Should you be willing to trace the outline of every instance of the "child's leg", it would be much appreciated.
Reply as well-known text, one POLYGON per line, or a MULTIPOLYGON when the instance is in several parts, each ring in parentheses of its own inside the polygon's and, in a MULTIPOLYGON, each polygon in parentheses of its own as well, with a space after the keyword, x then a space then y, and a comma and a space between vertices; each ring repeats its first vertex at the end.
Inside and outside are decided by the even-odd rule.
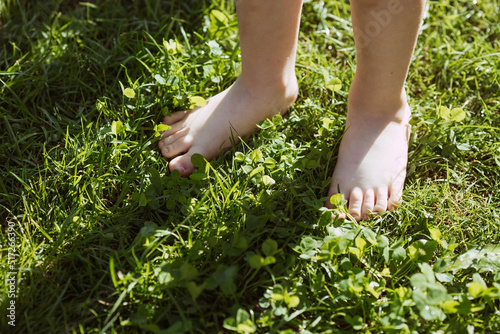
POLYGON ((358 220, 364 218, 371 212, 383 212, 399 204, 406 174, 408 122, 410 115, 404 85, 422 17, 425 0, 351 0, 352 17, 357 55, 357 71, 350 90, 346 128, 341 144, 337 163, 332 179, 329 196, 337 193, 338 187, 348 202, 349 213, 358 220))
POLYGON ((164 119, 164 123, 173 126, 164 135, 159 143, 159 147, 163 155, 168 158, 177 157, 170 162, 170 170, 178 169, 183 176, 191 174, 194 168, 191 162, 191 156, 197 152, 209 160, 219 155, 220 150, 231 146, 231 137, 244 136, 255 131, 257 123, 278 113, 284 114, 297 97, 298 88, 294 68, 302 0, 237 0, 236 4, 239 26, 242 61, 242 74, 231 87, 210 99, 206 106, 189 111, 176 113, 164 119))

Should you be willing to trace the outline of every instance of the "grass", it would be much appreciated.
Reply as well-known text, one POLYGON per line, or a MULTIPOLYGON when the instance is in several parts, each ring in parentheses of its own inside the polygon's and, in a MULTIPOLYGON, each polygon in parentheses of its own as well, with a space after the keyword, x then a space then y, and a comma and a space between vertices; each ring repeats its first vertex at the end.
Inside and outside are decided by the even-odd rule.
POLYGON ((401 208, 361 223, 332 221, 322 204, 327 191, 345 119, 347 94, 356 64, 348 4, 343 1, 305 1, 296 69, 302 94, 287 116, 261 123, 261 131, 210 163, 196 156, 197 171, 186 179, 168 171, 168 162, 159 155, 155 128, 164 114, 190 107, 198 96, 207 98, 232 84, 239 70, 237 26, 233 5, 225 1, 48 1, 6 0, 0 4, 0 158, 1 272, 3 277, 15 277, 16 298, 9 297, 9 284, 4 284, 1 295, 2 333, 245 333, 334 333, 367 332, 425 333, 429 332, 484 333, 500 332, 500 204, 500 75, 498 1, 431 0, 406 86, 414 113, 408 177, 401 208), (10 326, 7 307, 15 300, 15 327, 10 326), (342 85, 338 91, 327 87, 335 77, 342 85), (17 254, 10 269, 9 252, 17 254))

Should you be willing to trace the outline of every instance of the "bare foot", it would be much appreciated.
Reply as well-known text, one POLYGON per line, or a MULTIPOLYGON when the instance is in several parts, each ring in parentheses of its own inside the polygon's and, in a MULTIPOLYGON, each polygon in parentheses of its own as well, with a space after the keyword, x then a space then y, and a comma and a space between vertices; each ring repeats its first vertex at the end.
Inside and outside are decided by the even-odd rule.
MULTIPOLYGON (((371 213, 380 213, 394 208, 400 204, 406 173, 408 148, 410 108, 405 100, 395 113, 385 114, 368 114, 350 107, 346 122, 346 129, 340 145, 338 160, 333 174, 329 193, 329 197, 340 192, 347 201, 349 214, 356 220, 367 219, 371 213)), ((327 200, 326 207, 331 208, 331 204, 327 200)), ((346 218, 343 213, 338 218, 346 218)))
POLYGON ((203 155, 208 161, 219 155, 221 151, 231 147, 233 138, 235 143, 239 142, 239 138, 250 134, 257 129, 256 124, 279 113, 284 114, 297 97, 298 88, 296 79, 294 76, 287 85, 266 86, 250 85, 239 79, 229 88, 221 93, 209 99, 207 105, 189 111, 177 112, 164 118, 164 123, 173 127, 164 133, 159 143, 159 148, 164 157, 173 158, 169 165, 170 171, 179 170, 182 176, 188 176, 193 172, 194 167, 191 162, 191 156, 196 153, 203 155))

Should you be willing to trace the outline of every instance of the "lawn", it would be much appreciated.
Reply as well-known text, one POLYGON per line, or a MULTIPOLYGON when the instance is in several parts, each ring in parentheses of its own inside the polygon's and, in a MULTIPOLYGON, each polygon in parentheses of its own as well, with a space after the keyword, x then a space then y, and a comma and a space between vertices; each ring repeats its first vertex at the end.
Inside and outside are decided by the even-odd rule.
POLYGON ((348 1, 304 1, 296 71, 300 87, 300 97, 287 115, 262 122, 260 131, 209 163, 195 155, 196 172, 188 179, 171 172, 157 148, 161 116, 196 105, 232 84, 239 73, 240 63, 236 17, 232 0, 56 1, 1 0, 0 7, 0 223, 1 318, 0 333, 493 333, 500 332, 500 31, 498 0, 430 0, 407 83, 413 115, 408 175, 401 208, 362 222, 331 219, 331 213, 323 207, 343 130, 348 92, 356 64, 348 1))

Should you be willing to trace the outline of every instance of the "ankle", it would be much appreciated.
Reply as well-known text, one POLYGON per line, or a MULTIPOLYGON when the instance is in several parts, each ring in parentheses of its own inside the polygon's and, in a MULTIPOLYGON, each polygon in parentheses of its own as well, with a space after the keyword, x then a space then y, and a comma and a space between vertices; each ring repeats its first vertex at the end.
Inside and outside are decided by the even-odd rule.
POLYGON ((295 74, 291 75, 261 78, 256 79, 253 77, 241 75, 236 82, 242 85, 246 91, 252 92, 256 96, 268 101, 275 101, 280 104, 284 103, 288 106, 294 103, 298 95, 298 83, 295 74))
POLYGON ((387 94, 386 92, 374 90, 359 90, 354 87, 352 87, 349 94, 348 104, 349 114, 353 114, 368 115, 387 118, 391 118, 397 121, 407 121, 410 116, 410 111, 405 90, 398 94, 397 93, 387 94))

